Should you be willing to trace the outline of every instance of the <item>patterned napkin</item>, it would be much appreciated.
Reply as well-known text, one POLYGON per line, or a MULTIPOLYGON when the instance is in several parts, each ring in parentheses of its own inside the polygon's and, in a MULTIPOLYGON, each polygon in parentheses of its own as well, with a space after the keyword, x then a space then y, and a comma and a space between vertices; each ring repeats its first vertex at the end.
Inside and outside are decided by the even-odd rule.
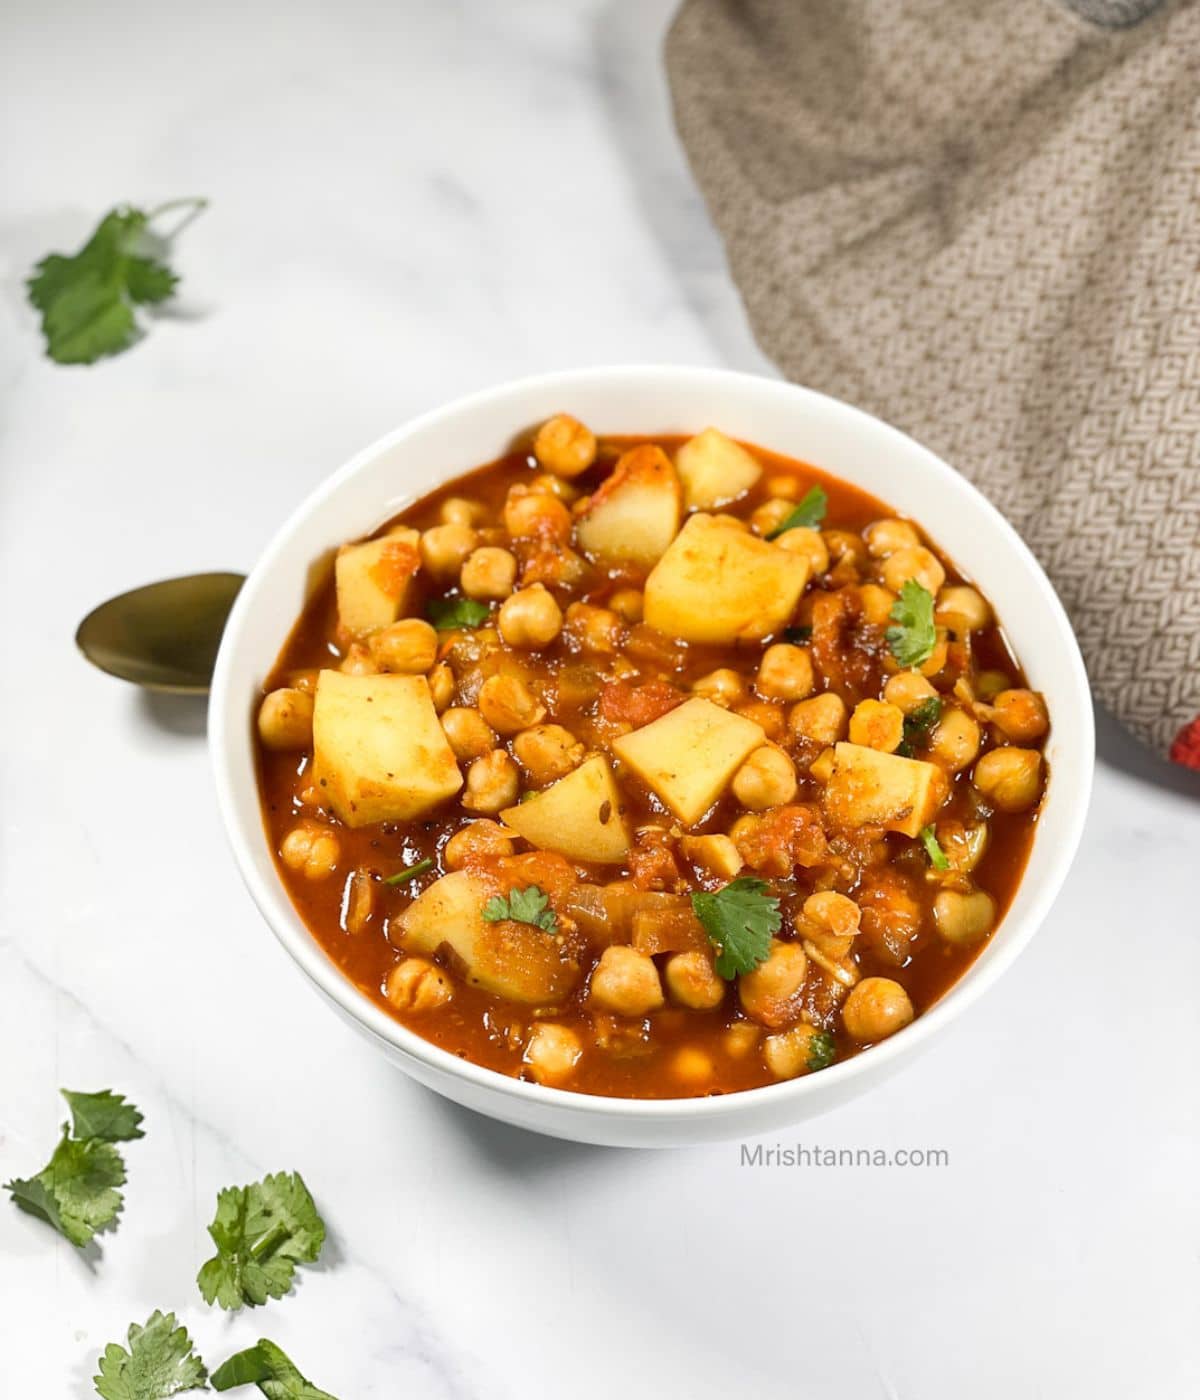
POLYGON ((812 0, 685 0, 667 41, 666 55, 679 128, 761 343, 790 377, 858 404, 912 433, 964 471, 1014 523, 1046 566, 1073 619, 1097 697, 1143 740, 1185 765, 1200 766, 1200 2, 1181 0, 812 0))

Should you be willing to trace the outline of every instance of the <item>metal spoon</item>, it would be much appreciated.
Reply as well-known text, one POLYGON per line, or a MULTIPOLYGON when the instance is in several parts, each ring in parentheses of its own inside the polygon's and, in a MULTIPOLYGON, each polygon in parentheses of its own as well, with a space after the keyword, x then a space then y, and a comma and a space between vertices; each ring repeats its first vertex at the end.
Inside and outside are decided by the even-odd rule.
POLYGON ((84 657, 104 672, 152 690, 180 694, 206 694, 210 688, 214 664, 223 628, 245 576, 235 573, 206 573, 166 580, 131 590, 101 604, 84 618, 76 631, 76 642, 84 657))

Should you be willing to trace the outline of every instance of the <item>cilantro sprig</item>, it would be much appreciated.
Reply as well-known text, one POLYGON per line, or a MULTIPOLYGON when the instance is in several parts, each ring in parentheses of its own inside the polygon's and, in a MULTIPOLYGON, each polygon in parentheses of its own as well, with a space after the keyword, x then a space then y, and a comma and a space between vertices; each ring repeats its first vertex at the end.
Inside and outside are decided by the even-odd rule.
POLYGON ((296 1264, 315 1262, 325 1240, 325 1226, 299 1173, 276 1173, 248 1186, 227 1188, 219 1193, 215 1217, 208 1229, 218 1253, 204 1264, 196 1278, 202 1295, 210 1307, 215 1302, 226 1311, 264 1304, 268 1298, 280 1298, 290 1291, 296 1264))
POLYGON ((938 871, 944 871, 950 869, 950 862, 943 850, 937 838, 935 827, 931 824, 926 826, 920 831, 919 835, 928 857, 931 866, 938 871))
POLYGON ((556 914, 549 907, 549 897, 535 884, 523 890, 513 889, 507 897, 498 895, 490 897, 482 911, 482 917, 489 922, 508 920, 530 924, 551 933, 556 933, 559 927, 556 914))
POLYGON ((222 1392, 242 1385, 255 1384, 267 1400, 337 1400, 331 1394, 318 1388, 305 1378, 283 1350, 269 1339, 260 1339, 256 1345, 235 1354, 213 1372, 211 1379, 213 1389, 222 1392))
POLYGON ((710 942, 717 951, 716 971, 724 980, 733 980, 738 974, 751 972, 768 957, 772 936, 779 931, 782 922, 777 898, 769 894, 766 881, 750 877, 739 877, 716 892, 694 891, 691 895, 692 906, 710 942))
POLYGON ((796 528, 818 529, 823 522, 827 511, 828 502, 827 493, 818 485, 814 485, 784 519, 765 536, 769 540, 773 540, 790 530, 796 528))
POLYGON ((185 1391, 203 1389, 208 1374, 203 1362, 193 1351, 193 1344, 185 1327, 177 1325, 175 1315, 155 1310, 143 1326, 131 1324, 127 1332, 127 1348, 115 1343, 108 1344, 98 1361, 98 1374, 92 1379, 96 1393, 104 1400, 163 1400, 185 1391))
POLYGON ((87 364, 128 349, 141 335, 134 309, 161 303, 173 295, 179 279, 165 261, 172 239, 208 204, 204 198, 173 201, 147 213, 132 206, 118 206, 103 217, 86 243, 74 255, 50 254, 38 263, 26 284, 30 303, 40 312, 47 356, 59 364, 87 364), (162 215, 181 207, 191 211, 168 237, 154 232, 151 224, 162 215))
POLYGON ((836 1057, 836 1044, 831 1033, 824 1030, 818 1030, 809 1038, 806 1064, 809 1071, 815 1072, 828 1067, 836 1057))
POLYGON ((456 597, 448 599, 433 599, 428 602, 426 611, 429 620, 437 630, 475 629, 489 617, 490 609, 486 603, 466 597, 456 597))
POLYGON ((384 879, 383 883, 393 887, 406 883, 433 868, 435 863, 433 859, 428 857, 419 860, 384 879))
POLYGON ((107 1090, 95 1093, 60 1090, 70 1107, 72 1123, 62 1125, 61 1137, 46 1166, 31 1178, 15 1178, 4 1185, 20 1209, 45 1221, 78 1248, 88 1245, 97 1233, 115 1220, 124 1203, 120 1188, 127 1181, 123 1157, 113 1144, 142 1137, 140 1112, 122 1097, 107 1090))
POLYGON ((903 737, 897 751, 901 756, 912 757, 917 747, 923 744, 929 732, 938 722, 941 716, 942 702, 939 696, 930 696, 920 702, 903 718, 903 737))
POLYGON ((890 618, 895 625, 888 628, 885 635, 893 656, 902 667, 914 669, 921 667, 932 656, 936 642, 936 628, 934 620, 934 595, 916 580, 909 579, 902 584, 899 596, 890 611, 890 618))

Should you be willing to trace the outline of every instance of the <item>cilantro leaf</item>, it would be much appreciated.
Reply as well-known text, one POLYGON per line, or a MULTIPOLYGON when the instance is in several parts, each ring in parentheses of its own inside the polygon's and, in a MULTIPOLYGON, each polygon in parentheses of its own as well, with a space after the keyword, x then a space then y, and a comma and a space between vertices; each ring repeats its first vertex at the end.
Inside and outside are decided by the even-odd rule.
POLYGON ((70 1107, 72 1118, 72 1135, 76 1138, 95 1138, 110 1142, 127 1141, 144 1137, 140 1126, 144 1116, 121 1095, 105 1090, 94 1093, 83 1093, 64 1089, 60 1091, 70 1107))
POLYGON ((939 696, 930 696, 920 702, 903 719, 903 738, 896 751, 903 757, 912 757, 918 744, 923 742, 929 731, 941 718, 942 702, 939 696))
POLYGON ((193 1345, 185 1327, 177 1326, 174 1314, 156 1310, 142 1327, 132 1323, 127 1332, 128 1350, 116 1343, 109 1343, 98 1362, 99 1372, 93 1379, 96 1392, 104 1400, 164 1400, 181 1392, 204 1388, 207 1372, 202 1360, 193 1353, 193 1345))
POLYGON ((5 1186, 20 1209, 45 1221, 76 1246, 82 1248, 91 1242, 97 1232, 112 1222, 120 1211, 124 1199, 117 1189, 126 1179, 121 1156, 112 1145, 96 1140, 77 1141, 70 1138, 65 1132, 49 1163, 34 1178, 10 1180, 5 1186))
POLYGON ((235 1354, 213 1372, 211 1379, 213 1388, 219 1392, 248 1384, 256 1384, 267 1400, 337 1400, 328 1393, 319 1389, 306 1379, 278 1346, 267 1339, 261 1339, 255 1346, 235 1354))
POLYGON ((804 645, 811 640, 813 629, 811 625, 788 626, 784 630, 784 637, 787 642, 796 645, 804 645))
POLYGON ((179 279, 159 256, 170 243, 151 232, 150 222, 166 209, 186 205, 197 213, 207 202, 188 199, 147 213, 127 205, 113 209, 102 219, 84 246, 73 255, 51 254, 38 263, 26 284, 30 302, 40 313, 47 355, 60 364, 89 364, 106 355, 115 355, 128 348, 140 335, 134 312, 135 306, 160 303, 172 295, 179 279))
POLYGON ((766 538, 772 541, 793 528, 819 528, 825 518, 828 502, 827 494, 818 484, 809 489, 801 500, 776 528, 767 533, 766 538))
POLYGON ((391 876, 385 878, 383 883, 392 886, 397 886, 415 878, 433 868, 434 862, 432 858, 423 858, 405 867, 391 876))
POLYGON ((215 1218, 208 1228, 218 1253, 203 1265, 196 1279, 203 1297, 210 1306, 215 1301, 225 1310, 235 1310, 246 1304, 254 1306, 290 1292, 296 1263, 315 1262, 325 1239, 325 1226, 299 1173, 277 1173, 249 1186, 227 1188, 219 1193, 215 1218))
POLYGON ((944 871, 950 869, 950 863, 940 845, 933 825, 926 825, 919 834, 932 867, 937 870, 944 871))
POLYGON ((811 1036, 808 1043, 807 1068, 812 1072, 821 1070, 829 1066, 836 1057, 836 1045, 833 1037, 828 1031, 820 1030, 811 1036))
POLYGON ((507 898, 497 895, 488 900, 482 912, 483 918, 490 922, 509 920, 530 924, 551 933, 558 932, 558 922, 556 914, 550 909, 548 896, 535 885, 522 890, 512 890, 507 898))
POLYGON ((928 661, 936 645, 936 629, 934 621, 934 595, 917 581, 910 579, 903 583, 897 600, 890 610, 890 618, 896 625, 887 629, 886 639, 894 657, 901 666, 908 668, 918 668, 928 661))
POLYGON ((489 615, 490 611, 488 604, 465 597, 457 597, 450 599, 431 599, 427 605, 427 615, 436 630, 470 629, 480 626, 489 615))
POLYGON ((736 974, 750 972, 768 957, 772 937, 782 925, 778 899, 769 894, 766 882, 752 877, 739 877, 716 892, 696 891, 691 894, 693 908, 709 940, 718 951, 716 970, 723 979, 732 981, 736 974))

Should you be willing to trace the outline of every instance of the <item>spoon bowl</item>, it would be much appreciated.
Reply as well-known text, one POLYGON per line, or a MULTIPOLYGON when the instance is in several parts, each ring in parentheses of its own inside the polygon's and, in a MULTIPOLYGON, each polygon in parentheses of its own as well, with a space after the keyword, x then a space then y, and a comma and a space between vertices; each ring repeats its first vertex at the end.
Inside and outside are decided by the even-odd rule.
POLYGON ((230 572, 213 572, 174 578, 136 588, 105 601, 86 616, 77 629, 75 642, 87 660, 108 674, 155 691, 177 694, 206 695, 210 688, 215 660, 228 616, 245 576, 230 572))

